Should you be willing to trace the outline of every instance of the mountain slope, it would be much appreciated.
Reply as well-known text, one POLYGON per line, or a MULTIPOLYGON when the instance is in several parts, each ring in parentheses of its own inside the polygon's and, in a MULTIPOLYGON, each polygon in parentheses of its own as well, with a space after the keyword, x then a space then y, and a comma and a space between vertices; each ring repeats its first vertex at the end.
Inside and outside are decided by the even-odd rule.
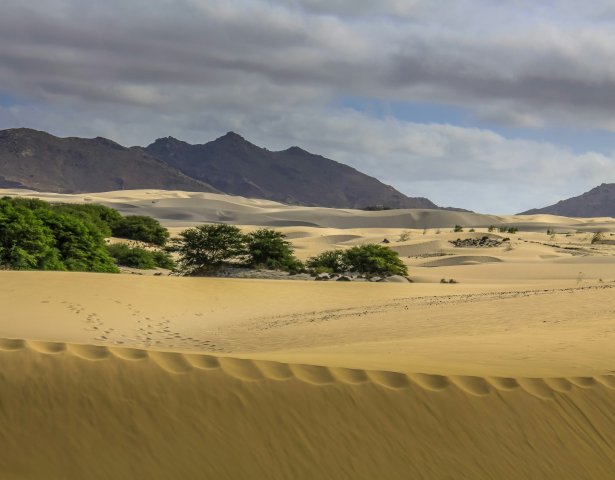
POLYGON ((149 155, 139 148, 126 148, 112 141, 99 137, 93 139, 75 138, 61 138, 42 132, 30 129, 21 128, 0 131, 0 188, 25 188, 42 191, 65 193, 90 192, 147 188, 212 192, 218 191, 204 182, 190 178, 156 158, 149 155))
POLYGON ((381 205, 393 208, 439 208, 426 198, 410 198, 375 179, 348 166, 295 147, 282 151, 273 152, 252 144, 236 133, 230 132, 214 141, 199 145, 192 145, 170 137, 159 139, 147 147, 145 151, 192 177, 206 182, 226 193, 279 201, 284 203, 343 208, 362 208, 375 205, 381 205))
POLYGON ((563 200, 553 205, 542 208, 529 210, 521 214, 551 214, 572 217, 615 217, 615 183, 608 184, 604 183, 599 186, 579 196, 563 200))

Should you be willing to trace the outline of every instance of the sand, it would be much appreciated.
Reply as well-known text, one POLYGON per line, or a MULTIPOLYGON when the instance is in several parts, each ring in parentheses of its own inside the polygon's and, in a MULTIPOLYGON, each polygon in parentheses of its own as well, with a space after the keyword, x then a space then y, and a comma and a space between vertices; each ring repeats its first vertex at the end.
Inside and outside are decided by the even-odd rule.
MULTIPOLYGON (((351 283, 42 272, 0 272, 0 472, 2 479, 105 479, 114 478, 317 479, 612 479, 615 462, 615 245, 590 244, 593 229, 615 232, 615 220, 550 217, 470 216, 456 212, 361 212, 285 207, 268 202, 181 192, 166 193, 146 191, 89 195, 130 211, 156 213, 156 202, 175 202, 175 214, 190 210, 190 220, 170 220, 173 229, 185 228, 207 216, 209 202, 225 203, 225 212, 256 209, 242 228, 249 230, 286 215, 284 229, 303 258, 323 250, 388 239, 408 265, 413 283, 351 283), (482 237, 510 238, 510 245, 491 248, 455 248, 449 240, 482 237), (517 235, 485 231, 491 223, 520 226, 517 235), (293 225, 292 210, 297 212, 312 225, 293 225), (464 233, 450 232, 456 223, 466 226, 464 233), (441 284, 440 278, 454 278, 459 283, 441 284), (547 228, 562 231, 554 237, 545 233, 547 228), (344 225, 333 224, 336 214, 344 225)), ((48 196, 77 202, 79 197, 48 196)), ((166 222, 169 210, 156 216, 166 222)))

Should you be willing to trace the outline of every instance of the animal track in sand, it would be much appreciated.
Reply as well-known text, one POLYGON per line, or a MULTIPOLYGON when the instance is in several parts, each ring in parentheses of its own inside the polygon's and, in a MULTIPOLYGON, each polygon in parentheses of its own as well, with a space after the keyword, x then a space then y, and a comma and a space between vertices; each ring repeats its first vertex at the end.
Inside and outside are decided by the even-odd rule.
POLYGON ((582 291, 613 289, 615 285, 609 284, 582 287, 498 292, 488 292, 482 293, 439 296, 430 296, 399 298, 393 301, 369 306, 353 307, 298 313, 286 315, 260 317, 251 319, 250 323, 242 324, 242 329, 254 331, 262 331, 295 324, 310 323, 320 323, 342 318, 363 316, 367 315, 409 310, 412 306, 443 306, 474 303, 495 300, 501 300, 514 298, 560 294, 569 294, 582 291))

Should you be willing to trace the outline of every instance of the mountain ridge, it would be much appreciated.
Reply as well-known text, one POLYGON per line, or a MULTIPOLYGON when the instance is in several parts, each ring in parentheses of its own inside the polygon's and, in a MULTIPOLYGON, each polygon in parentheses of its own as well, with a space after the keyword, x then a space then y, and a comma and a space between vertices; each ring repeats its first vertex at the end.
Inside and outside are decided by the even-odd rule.
POLYGON ((232 131, 212 141, 202 144, 192 144, 170 136, 159 138, 146 147, 135 146, 125 147, 114 141, 100 136, 92 138, 69 137, 61 138, 45 132, 27 128, 0 130, 0 188, 21 188, 59 193, 88 193, 117 190, 147 188, 221 193, 273 200, 287 204, 339 208, 408 208, 439 209, 437 205, 424 197, 409 197, 376 179, 352 167, 307 151, 295 145, 281 151, 271 151, 253 144, 240 135, 232 131))
POLYGON ((101 137, 89 139, 77 137, 60 138, 45 132, 24 128, 0 130, 0 184, 14 188, 28 188, 34 190, 61 193, 79 193, 127 189, 152 188, 217 192, 219 191, 203 182, 189 177, 160 160, 135 147, 125 147, 111 140, 101 137))
POLYGON ((378 205, 394 208, 439 208, 432 201, 421 197, 408 197, 390 186, 349 166, 307 151, 297 146, 278 151, 271 151, 253 144, 240 135, 232 131, 214 140, 203 144, 192 144, 170 137, 159 138, 145 148, 146 152, 166 162, 189 176, 207 182, 225 193, 262 198, 293 204, 342 208, 363 208, 378 205))
POLYGON ((544 214, 550 214, 571 217, 615 217, 615 183, 602 183, 602 184, 580 195, 562 200, 552 205, 541 208, 531 209, 521 213, 521 215, 544 214))

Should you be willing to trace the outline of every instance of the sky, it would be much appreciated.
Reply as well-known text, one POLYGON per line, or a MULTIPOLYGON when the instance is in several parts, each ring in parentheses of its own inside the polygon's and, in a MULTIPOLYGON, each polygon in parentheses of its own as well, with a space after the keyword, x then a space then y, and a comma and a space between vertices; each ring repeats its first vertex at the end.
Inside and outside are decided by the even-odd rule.
POLYGON ((61 136, 108 137, 124 145, 147 145, 159 137, 172 136, 193 143, 205 143, 233 130, 255 144, 277 151, 295 145, 357 168, 411 196, 425 196, 441 206, 454 206, 481 212, 506 214, 544 206, 615 180, 615 1, 592 0, 581 7, 578 1, 472 0, 35 0, 3 0, 0 9, 0 128, 30 127, 61 136))

